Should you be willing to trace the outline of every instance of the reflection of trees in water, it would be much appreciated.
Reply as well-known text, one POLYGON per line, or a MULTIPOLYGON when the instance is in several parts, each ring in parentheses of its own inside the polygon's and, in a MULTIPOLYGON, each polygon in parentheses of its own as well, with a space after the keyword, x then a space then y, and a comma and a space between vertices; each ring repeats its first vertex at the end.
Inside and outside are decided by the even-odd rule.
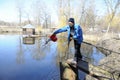
POLYGON ((24 55, 23 51, 22 50, 21 48, 17 53, 17 57, 16 60, 18 64, 21 64, 25 62, 24 55))
POLYGON ((42 42, 40 38, 36 38, 35 41, 36 39, 34 47, 31 54, 33 59, 38 60, 40 60, 44 58, 45 56, 45 54, 42 48, 43 46, 42 47, 42 42))
POLYGON ((81 51, 82 55, 86 57, 90 60, 92 60, 89 58, 91 58, 93 51, 93 47, 86 44, 82 43, 81 47, 81 51))
POLYGON ((66 37, 60 37, 57 42, 57 46, 58 56, 59 60, 58 58, 59 61, 63 61, 69 58, 73 58, 74 52, 74 48, 73 39, 70 43, 68 48, 68 41, 66 37))
MULTIPOLYGON (((22 45, 21 38, 19 38, 19 50, 17 50, 17 57, 16 59, 17 63, 23 63, 25 61, 24 56, 25 56, 24 53, 29 53, 32 57, 32 58, 36 60, 40 60, 44 58, 44 57, 47 55, 45 54, 50 52, 50 46, 53 44, 48 43, 46 47, 43 46, 43 45, 47 39, 46 37, 41 37, 39 38, 35 38, 35 44, 31 45, 22 45)), ((69 58, 72 58, 74 55, 74 42, 73 40, 71 41, 69 47, 69 51, 68 49, 68 45, 67 38, 63 37, 60 37, 57 42, 57 48, 56 52, 57 51, 56 53, 58 53, 57 58, 56 57, 57 62, 65 60, 67 55, 69 55, 69 58)), ((82 55, 87 56, 85 57, 91 58, 91 57, 93 53, 93 47, 85 44, 83 43, 81 46, 81 51, 82 55)), ((89 59, 89 61, 93 62, 93 59, 89 59)))
MULTIPOLYGON (((58 43, 58 47, 57 45, 59 59, 64 60, 66 58, 66 54, 70 53, 69 54, 69 58, 73 58, 75 52, 74 47, 74 43, 73 39, 70 43, 69 48, 68 50, 68 46, 67 39, 65 38, 61 38, 63 37, 59 38, 57 42, 58 43)), ((81 52, 83 56, 87 57, 87 59, 91 62, 93 62, 93 58, 92 60, 91 58, 93 54, 93 47, 89 45, 83 43, 81 46, 81 52)))
POLYGON ((59 60, 64 60, 66 56, 66 55, 68 52, 68 46, 66 40, 67 42, 67 40, 63 38, 59 38, 57 42, 57 47, 59 60))
POLYGON ((24 53, 22 45, 21 36, 19 36, 19 43, 17 53, 16 61, 19 65, 20 64, 24 63, 25 59, 24 58, 24 53))
MULTIPOLYGON (((40 45, 42 45, 41 39, 40 38, 36 38, 35 40, 35 44, 26 44, 22 45, 21 36, 19 38, 19 43, 17 53, 16 62, 19 64, 21 64, 25 62, 25 57, 24 52, 26 54, 30 54, 31 55, 33 59, 38 60, 40 60, 44 58, 45 56, 45 52, 42 47, 44 47, 40 45)), ((48 48, 44 49, 48 51, 49 49, 49 47, 46 47, 48 48)), ((33 40, 34 40, 34 39, 33 38, 33 40)))

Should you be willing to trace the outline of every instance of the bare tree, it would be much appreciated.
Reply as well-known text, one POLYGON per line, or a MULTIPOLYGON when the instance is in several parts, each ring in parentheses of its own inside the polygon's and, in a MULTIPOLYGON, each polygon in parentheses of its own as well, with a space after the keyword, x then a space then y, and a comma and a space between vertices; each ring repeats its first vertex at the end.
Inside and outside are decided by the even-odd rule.
POLYGON ((63 13, 66 18, 66 22, 68 19, 71 15, 71 3, 70 5, 71 1, 72 0, 64 0, 64 6, 63 7, 64 13, 63 13))
POLYGON ((81 1, 77 0, 77 2, 78 4, 74 14, 75 15, 76 15, 75 19, 76 17, 76 23, 77 21, 80 25, 85 27, 86 25, 86 9, 87 5, 86 5, 88 1, 89 0, 79 0, 81 1))
POLYGON ((57 0, 57 6, 58 18, 60 23, 58 24, 61 26, 65 25, 67 22, 68 18, 72 16, 72 12, 71 8, 72 10, 71 6, 73 6, 71 4, 72 0, 57 0))
POLYGON ((30 24, 31 22, 29 13, 26 13, 28 23, 30 24))
MULTIPOLYGON (((51 27, 50 23, 51 25, 51 15, 49 11, 50 9, 47 8, 47 6, 45 7, 46 6, 42 7, 41 11, 42 9, 41 19, 43 20, 45 27, 46 28, 51 27)), ((45 5, 45 4, 44 3, 44 5, 45 5)))
POLYGON ((87 27, 92 29, 93 30, 94 30, 95 24, 96 15, 95 14, 95 6, 94 2, 96 1, 92 0, 90 1, 91 5, 89 5, 86 11, 86 21, 87 27))
MULTIPOLYGON (((80 24, 84 23, 85 21, 84 17, 85 19, 85 10, 86 2, 88 1, 82 0, 81 0, 82 6, 83 7, 79 6, 83 9, 81 9, 81 14, 79 22, 80 20, 80 24)), ((85 24, 84 25, 85 27, 85 24)))
POLYGON ((16 1, 17 6, 16 4, 18 10, 19 20, 19 24, 21 27, 22 22, 22 18, 24 6, 23 2, 19 0, 16 1))
POLYGON ((79 24, 84 27, 85 30, 88 30, 90 28, 94 30, 95 24, 96 15, 95 14, 95 0, 82 0, 77 2, 80 4, 78 4, 76 14, 74 15, 78 15, 77 16, 78 20, 77 18, 79 24), (89 4, 90 3, 92 4, 89 4))
POLYGON ((94 2, 96 1, 92 0, 88 1, 89 0, 79 0, 81 1, 77 0, 74 1, 70 0, 58 0, 58 13, 59 11, 58 16, 60 21, 63 25, 63 21, 67 23, 68 18, 71 17, 73 17, 77 20, 75 21, 81 24, 81 25, 85 27, 86 26, 93 28, 94 28, 95 22, 95 12, 94 14, 95 7, 94 2), (89 6, 85 4, 87 4, 91 1, 92 2, 90 6, 88 7, 89 6), (64 17, 65 20, 63 20, 64 17))
POLYGON ((108 14, 111 14, 111 16, 110 16, 107 28, 107 32, 105 33, 108 33, 112 22, 115 15, 116 15, 117 11, 120 7, 120 0, 104 0, 107 7, 108 14))
POLYGON ((37 0, 35 0, 35 2, 33 4, 33 13, 34 21, 37 26, 41 26, 41 17, 40 19, 41 15, 41 11, 42 13, 41 9, 41 5, 42 5, 41 1, 37 0))
POLYGON ((34 19, 37 25, 38 26, 42 26, 42 22, 46 29, 47 27, 48 29, 48 25, 51 24, 51 15, 49 11, 51 10, 49 9, 48 8, 48 7, 44 1, 40 0, 36 0, 34 4, 32 5, 34 5, 33 9, 34 15, 34 19))

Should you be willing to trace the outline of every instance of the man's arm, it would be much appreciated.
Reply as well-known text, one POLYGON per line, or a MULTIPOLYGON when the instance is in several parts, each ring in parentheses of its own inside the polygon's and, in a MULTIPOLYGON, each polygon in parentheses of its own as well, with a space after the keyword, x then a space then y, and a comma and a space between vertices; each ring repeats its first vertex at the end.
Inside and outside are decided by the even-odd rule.
POLYGON ((67 30, 67 26, 66 26, 62 28, 57 30, 53 33, 55 35, 59 33, 66 32, 67 30))

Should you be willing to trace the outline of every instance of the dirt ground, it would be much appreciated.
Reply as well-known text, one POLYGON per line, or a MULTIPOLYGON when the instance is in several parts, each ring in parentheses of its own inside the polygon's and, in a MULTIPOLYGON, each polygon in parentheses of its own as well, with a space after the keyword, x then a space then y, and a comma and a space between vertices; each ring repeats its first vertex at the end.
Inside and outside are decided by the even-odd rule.
POLYGON ((100 41, 97 45, 102 47, 105 48, 106 48, 113 51, 118 52, 120 53, 120 39, 116 39, 112 38, 113 39, 106 39, 102 41, 100 41))
POLYGON ((99 42, 98 45, 104 48, 111 50, 112 51, 109 51, 103 50, 104 53, 107 53, 106 57, 100 61, 100 67, 110 72, 115 75, 115 77, 116 79, 114 80, 119 80, 116 78, 119 78, 120 76, 119 77, 120 73, 120 39, 112 38, 110 39, 106 39, 102 41, 99 42), (114 51, 116 52, 111 52, 114 51))
POLYGON ((118 34, 116 34, 108 33, 107 35, 103 34, 91 34, 93 35, 89 34, 85 34, 83 37, 84 37, 84 41, 92 44, 98 46, 111 50, 115 51, 116 52, 120 52, 120 37, 118 37, 118 34))

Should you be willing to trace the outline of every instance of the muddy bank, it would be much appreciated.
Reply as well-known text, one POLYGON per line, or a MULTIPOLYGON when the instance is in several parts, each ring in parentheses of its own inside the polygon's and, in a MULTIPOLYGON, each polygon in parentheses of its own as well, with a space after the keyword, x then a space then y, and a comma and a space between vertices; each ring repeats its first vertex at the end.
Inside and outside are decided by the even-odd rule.
POLYGON ((108 35, 104 36, 102 35, 104 34, 97 34, 99 35, 95 34, 90 35, 92 34, 86 34, 82 37, 84 37, 84 41, 92 44, 97 46, 102 47, 107 49, 112 50, 116 52, 120 52, 120 38, 118 38, 117 34, 115 34, 109 33, 108 35))
MULTIPOLYGON (((109 72, 110 72, 111 76, 112 74, 111 78, 112 77, 114 76, 115 80, 120 80, 120 75, 119 77, 120 73, 120 64, 119 66, 120 62, 120 39, 118 37, 112 36, 113 37, 106 36, 108 37, 100 37, 103 38, 97 41, 96 39, 96 41, 94 40, 95 41, 89 40, 88 39, 89 43, 93 43, 92 44, 97 46, 102 47, 102 48, 98 48, 102 53, 106 54, 106 57, 101 60, 99 66, 100 67, 103 69, 104 69, 109 72), (103 48, 104 48, 105 49, 101 49, 103 48)), ((95 39, 95 36, 94 37, 95 39)))
MULTIPOLYGON (((97 44, 98 46, 111 50, 119 53, 120 51, 120 40, 118 39, 110 38, 112 39, 106 39, 102 41, 99 41, 97 44)), ((103 52, 108 53, 110 51, 105 51, 103 52)))
POLYGON ((103 69, 104 69, 109 72, 110 72, 112 76, 110 77, 114 77, 114 80, 120 80, 120 47, 120 42, 115 40, 107 40, 109 41, 104 42, 106 41, 103 41, 103 45, 102 46, 104 45, 104 47, 111 49, 114 51, 119 52, 119 53, 109 52, 110 51, 101 50, 105 53, 107 53, 107 56, 100 61, 100 65, 99 66, 103 69))

